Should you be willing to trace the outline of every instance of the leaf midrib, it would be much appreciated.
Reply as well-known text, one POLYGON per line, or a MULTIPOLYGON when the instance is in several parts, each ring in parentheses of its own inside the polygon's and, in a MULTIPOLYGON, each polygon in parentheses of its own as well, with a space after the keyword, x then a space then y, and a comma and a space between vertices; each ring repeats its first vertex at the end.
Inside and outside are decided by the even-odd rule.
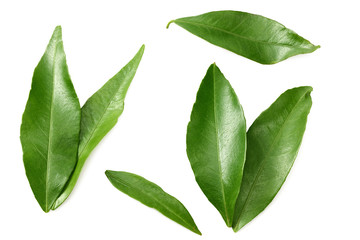
POLYGON ((46 179, 45 184, 46 182, 46 186, 45 193, 46 191, 45 198, 45 206, 46 212, 48 209, 48 199, 49 185, 50 179, 49 181, 51 167, 51 163, 50 159, 51 151, 52 140, 53 134, 52 135, 53 123, 53 110, 55 85, 56 80, 55 73, 55 68, 56 70, 55 63, 58 50, 58 45, 63 42, 62 41, 62 40, 56 42, 55 47, 54 58, 53 56, 52 73, 53 80, 52 89, 52 93, 50 107, 49 129, 49 130, 47 154, 47 164, 46 179))
POLYGON ((215 104, 216 99, 215 80, 215 66, 213 66, 213 84, 214 88, 213 92, 214 102, 213 108, 214 114, 214 122, 216 134, 215 135, 216 139, 217 155, 218 166, 220 182, 221 184, 221 188, 224 206, 226 221, 227 225, 229 225, 229 219, 228 214, 226 201, 225 194, 224 185, 222 177, 222 170, 220 158, 220 149, 218 135, 219 131, 218 130, 216 108, 216 102, 215 104))
MULTIPOLYGON (((201 26, 203 26, 217 30, 221 32, 223 32, 248 41, 251 41, 266 45, 266 44, 271 45, 287 47, 290 47, 300 49, 304 49, 303 47, 287 44, 283 43, 271 42, 262 41, 246 37, 221 28, 214 26, 196 22, 192 22, 176 19, 178 20, 174 20, 175 24, 177 22, 188 24, 191 24, 201 26)), ((287 29, 286 27, 285 29, 287 29)), ((305 49, 307 49, 306 47, 305 49)))
POLYGON ((240 220, 245 208, 246 208, 247 205, 251 195, 253 194, 254 187, 264 167, 266 161, 273 150, 273 147, 278 140, 281 131, 282 132, 284 128, 284 127, 292 114, 294 110, 306 95, 309 92, 305 92, 305 93, 299 100, 295 105, 291 111, 286 118, 283 124, 277 134, 268 151, 265 155, 266 156, 261 164, 261 165, 257 173, 254 181, 252 184, 242 209, 238 218, 239 219, 238 224, 240 223, 240 220))

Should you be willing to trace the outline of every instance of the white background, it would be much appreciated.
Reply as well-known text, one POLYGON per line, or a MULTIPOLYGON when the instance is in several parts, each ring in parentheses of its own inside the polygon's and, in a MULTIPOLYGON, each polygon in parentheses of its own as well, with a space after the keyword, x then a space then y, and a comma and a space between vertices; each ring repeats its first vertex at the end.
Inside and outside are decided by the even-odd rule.
POLYGON ((359 227, 360 219, 360 166, 359 151, 360 121, 359 68, 360 18, 356 0, 330 1, 303 0, 299 1, 280 0, 216 1, 185 0, 179 1, 139 1, 37 1, 0 1, 0 135, 1 156, 0 165, 0 239, 243 239, 360 239, 359 227), (248 125, 286 89, 304 85, 313 85, 313 105, 300 152, 288 179, 275 199, 264 212, 237 233, 226 227, 220 215, 203 194, 195 181, 185 150, 186 127, 199 85, 209 66, 215 61, 234 88, 244 109, 248 125), (71 76, 81 104, 131 59, 142 43, 146 44, 145 54, 126 98, 125 110, 118 123, 96 148, 87 161, 75 189, 67 201, 55 211, 45 214, 39 207, 28 184, 23 165, 19 134, 22 114, 27 100, 33 71, 41 57, 56 25, 62 25, 64 45, 71 76), (173 24, 167 31, 166 24, 172 19, 200 14, 215 10, 237 10, 260 14, 278 21, 322 48, 313 53, 294 57, 278 64, 268 66, 259 64, 212 45, 173 24), (106 169, 128 171, 141 175, 157 184, 185 204, 204 236, 200 237, 115 189, 103 174, 106 169))

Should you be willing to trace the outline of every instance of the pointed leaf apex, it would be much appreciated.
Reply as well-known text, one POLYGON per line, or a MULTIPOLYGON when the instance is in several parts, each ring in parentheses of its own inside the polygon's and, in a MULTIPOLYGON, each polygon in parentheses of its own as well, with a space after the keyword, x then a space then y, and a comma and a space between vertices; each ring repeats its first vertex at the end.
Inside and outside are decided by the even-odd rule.
POLYGON ((52 37, 52 39, 55 39, 62 40, 62 27, 59 25, 55 27, 52 37))
POLYGON ((145 48, 145 44, 142 44, 142 45, 139 50, 138 53, 142 53, 140 54, 143 55, 145 48))

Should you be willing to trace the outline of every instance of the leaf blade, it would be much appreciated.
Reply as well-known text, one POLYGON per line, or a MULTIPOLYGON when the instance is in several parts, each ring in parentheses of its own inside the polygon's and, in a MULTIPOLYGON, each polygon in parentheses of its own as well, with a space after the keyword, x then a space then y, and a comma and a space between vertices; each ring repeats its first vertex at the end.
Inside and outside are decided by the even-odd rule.
POLYGON ((81 110, 81 126, 78 162, 74 171, 66 187, 52 208, 55 209, 61 205, 67 198, 70 194, 75 186, 83 166, 86 160, 92 151, 107 133, 114 127, 123 111, 124 107, 124 101, 128 89, 134 77, 143 55, 145 47, 143 44, 136 54, 127 65, 122 68, 118 73, 104 84, 104 86, 91 96, 84 105, 81 110))
POLYGON ((157 210, 165 216, 169 218, 193 232, 197 234, 201 235, 201 233, 198 229, 193 219, 190 214, 182 203, 172 196, 168 194, 164 191, 157 185, 151 182, 140 176, 130 173, 126 172, 114 171, 107 170, 105 173, 107 177, 114 187, 131 197, 137 200, 147 206, 153 208, 157 210))
POLYGON ((241 106, 234 91, 229 83, 215 64, 212 64, 209 68, 206 75, 203 80, 198 91, 196 101, 193 108, 187 130, 187 154, 197 182, 203 192, 209 200, 221 214, 227 226, 231 227, 236 199, 240 189, 243 168, 245 160, 246 144, 246 124, 244 114, 241 106))
POLYGON ((315 46, 305 39, 276 21, 262 16, 238 11, 215 11, 196 16, 181 18, 170 21, 167 27, 173 22, 193 34, 215 45, 226 49, 237 54, 262 64, 272 64, 277 63, 295 55, 314 52, 320 46, 315 46))
POLYGON ((68 180, 74 168, 77 161, 77 148, 79 140, 80 122, 80 105, 70 78, 66 63, 66 59, 63 47, 61 27, 56 27, 46 50, 39 63, 35 69, 28 101, 24 112, 21 126, 20 135, 23 151, 23 159, 27 177, 34 194, 43 211, 48 212, 68 180))
POLYGON ((307 119, 312 104, 311 95, 312 87, 300 87, 292 89, 286 91, 266 110, 256 119, 250 128, 247 135, 248 143, 247 157, 244 170, 243 180, 238 200, 236 205, 233 224, 234 231, 238 231, 265 209, 267 205, 271 202, 285 181, 290 171, 299 150, 304 132, 306 127, 307 119))

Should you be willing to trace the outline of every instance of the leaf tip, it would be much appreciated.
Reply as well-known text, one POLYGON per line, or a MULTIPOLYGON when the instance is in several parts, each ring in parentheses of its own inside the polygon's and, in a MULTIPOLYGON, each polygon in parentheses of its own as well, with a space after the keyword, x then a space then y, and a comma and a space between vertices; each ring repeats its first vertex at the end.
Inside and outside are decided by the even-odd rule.
POLYGON ((171 23, 175 22, 175 20, 172 20, 167 24, 166 29, 168 29, 171 23))
POLYGON ((145 48, 145 44, 142 44, 138 51, 134 57, 133 59, 138 58, 141 60, 142 57, 144 53, 145 48))
POLYGON ((58 26, 56 26, 54 30, 50 41, 57 42, 61 42, 62 40, 62 28, 59 24, 58 26))
POLYGON ((43 210, 44 213, 47 213, 52 209, 48 208, 46 207, 48 206, 44 206, 40 205, 42 210, 43 210))
POLYGON ((244 226, 239 225, 241 224, 235 224, 237 223, 233 222, 232 227, 233 232, 236 233, 244 226))
POLYGON ((109 178, 111 174, 111 171, 110 170, 106 170, 105 173, 105 175, 109 178))
POLYGON ((304 86, 303 88, 307 90, 305 91, 309 94, 313 91, 313 87, 309 86, 304 86))
POLYGON ((61 25, 59 25, 55 27, 54 31, 54 35, 60 35, 61 37, 62 33, 62 29, 61 25))
POLYGON ((218 67, 217 66, 215 62, 213 62, 209 67, 209 69, 214 68, 218 67))
POLYGON ((310 52, 313 52, 322 47, 319 45, 313 45, 312 43, 312 51, 310 52))
POLYGON ((232 226, 232 222, 228 219, 227 218, 226 225, 227 227, 231 228, 232 226))
POLYGON ((143 53, 145 49, 145 44, 141 44, 143 45, 141 46, 139 51, 143 53))
POLYGON ((215 62, 213 63, 209 66, 208 71, 212 71, 213 73, 218 72, 222 73, 221 72, 219 68, 216 64, 215 62))

